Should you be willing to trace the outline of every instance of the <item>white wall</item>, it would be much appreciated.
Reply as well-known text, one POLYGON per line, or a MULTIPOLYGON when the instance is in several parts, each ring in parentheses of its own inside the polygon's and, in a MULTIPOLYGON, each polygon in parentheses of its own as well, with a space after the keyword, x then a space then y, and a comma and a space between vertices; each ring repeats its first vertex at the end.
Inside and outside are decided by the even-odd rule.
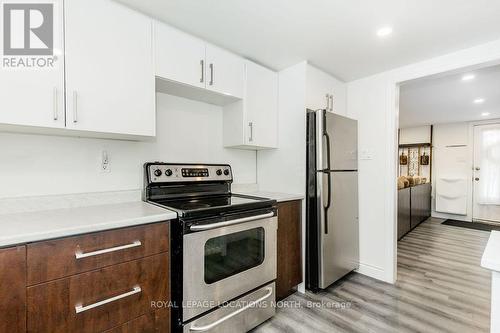
POLYGON ((431 129, 430 124, 429 126, 409 127, 404 128, 400 128, 399 137, 399 144, 411 144, 426 143, 430 143, 431 139, 431 129))
POLYGON ((138 142, 65 137, 0 133, 0 197, 24 196, 139 189, 143 186, 143 163, 149 161, 227 163, 232 165, 236 183, 256 183, 256 152, 223 148, 222 135, 222 109, 216 106, 164 94, 157 94, 157 138, 150 142, 138 142), (111 173, 100 173, 101 152, 104 148, 109 152, 111 173))
POLYGON ((361 244, 360 253, 361 267, 360 272, 388 282, 394 282, 396 278, 396 208, 397 144, 398 104, 399 94, 398 83, 426 76, 470 66, 485 64, 495 64, 500 62, 500 40, 492 42, 403 67, 348 83, 348 114, 355 117, 359 120, 359 151, 368 150, 374 151, 370 159, 360 160, 360 236, 361 244))

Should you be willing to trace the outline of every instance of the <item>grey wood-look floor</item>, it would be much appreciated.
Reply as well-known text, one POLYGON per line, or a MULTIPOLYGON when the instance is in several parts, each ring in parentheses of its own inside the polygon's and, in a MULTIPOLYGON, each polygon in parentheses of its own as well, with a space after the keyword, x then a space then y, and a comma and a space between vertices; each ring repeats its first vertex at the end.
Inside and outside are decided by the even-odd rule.
POLYGON ((297 293, 286 299, 288 308, 282 307, 278 309, 276 316, 255 329, 253 333, 294 332, 444 332, 456 333, 489 332, 490 290, 490 272, 480 267, 480 259, 489 236, 488 232, 441 225, 442 220, 430 218, 407 235, 398 243, 398 279, 394 286, 359 274, 353 273, 325 291, 316 294, 308 293, 304 295, 297 293))

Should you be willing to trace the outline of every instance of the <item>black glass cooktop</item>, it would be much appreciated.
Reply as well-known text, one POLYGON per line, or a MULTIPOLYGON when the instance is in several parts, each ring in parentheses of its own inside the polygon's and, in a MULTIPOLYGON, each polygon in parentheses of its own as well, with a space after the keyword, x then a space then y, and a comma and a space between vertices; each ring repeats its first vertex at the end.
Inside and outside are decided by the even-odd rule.
POLYGON ((204 196, 188 198, 163 200, 151 200, 154 202, 169 209, 174 210, 178 213, 180 217, 189 217, 213 215, 240 210, 254 209, 271 207, 275 204, 275 200, 265 198, 242 195, 232 194, 231 195, 211 196, 204 196))

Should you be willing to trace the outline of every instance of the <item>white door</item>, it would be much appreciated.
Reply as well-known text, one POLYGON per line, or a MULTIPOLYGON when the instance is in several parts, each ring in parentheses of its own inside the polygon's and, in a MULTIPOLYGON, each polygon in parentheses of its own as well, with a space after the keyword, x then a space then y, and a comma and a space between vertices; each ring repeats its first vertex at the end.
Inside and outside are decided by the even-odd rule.
POLYGON ((474 126, 474 187, 473 219, 487 221, 500 222, 500 124, 492 124, 488 125, 474 126))
POLYGON ((227 51, 212 45, 208 44, 206 46, 206 88, 219 93, 236 97, 243 99, 245 68, 245 63, 243 59, 227 51))
POLYGON ((197 87, 204 88, 206 80, 205 75, 205 43, 200 40, 160 22, 155 22, 155 58, 156 76, 163 78, 197 87))
POLYGON ((67 127, 73 129, 106 133, 155 136, 155 91, 152 40, 152 21, 147 17, 111 0, 72 0, 65 3, 66 25, 65 35, 66 47, 66 93, 67 127))
MULTIPOLYGON (((49 3, 53 3, 54 34, 53 47, 55 58, 54 67, 34 68, 4 68, 0 65, 0 124, 35 126, 57 128, 64 128, 65 124, 64 111, 64 66, 63 23, 63 6, 62 1, 43 1, 49 3)), ((3 43, 0 43, 1 50, 3 55, 3 43)))
POLYGON ((246 125, 245 123, 246 133, 245 137, 247 145, 271 148, 277 148, 278 138, 278 74, 266 68, 249 61, 245 63, 246 69, 246 78, 245 99, 244 99, 246 115, 246 125))

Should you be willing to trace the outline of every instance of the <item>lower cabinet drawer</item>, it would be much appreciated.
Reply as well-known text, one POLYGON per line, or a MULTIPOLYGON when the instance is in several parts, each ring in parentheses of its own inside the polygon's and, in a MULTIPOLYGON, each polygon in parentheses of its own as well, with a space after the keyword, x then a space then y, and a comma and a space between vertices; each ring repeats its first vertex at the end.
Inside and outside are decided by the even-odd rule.
MULTIPOLYGON (((50 282, 33 286, 27 289, 27 322, 28 332, 48 332, 52 333, 65 332, 102 332, 128 322, 152 311, 151 301, 170 300, 169 271, 169 256, 167 252, 149 257, 124 263, 50 282)), ((139 320, 135 325, 147 325, 146 321, 139 320)))
POLYGON ((33 243, 27 246, 27 275, 28 285, 34 285, 69 276, 125 262, 169 251, 169 223, 156 223, 152 224, 106 231, 59 239, 33 243))
POLYGON ((152 312, 132 320, 124 324, 109 330, 107 330, 103 333, 153 333, 156 331, 155 324, 155 316, 152 312))

